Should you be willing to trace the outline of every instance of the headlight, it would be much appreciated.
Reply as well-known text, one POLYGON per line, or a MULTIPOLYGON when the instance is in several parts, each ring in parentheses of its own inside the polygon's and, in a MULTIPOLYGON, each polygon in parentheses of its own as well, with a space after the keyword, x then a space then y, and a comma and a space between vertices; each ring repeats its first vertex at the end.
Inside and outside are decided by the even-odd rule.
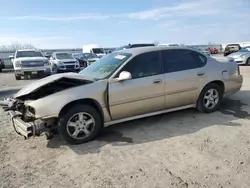
POLYGON ((21 67, 22 63, 21 65, 21 61, 15 61, 15 67, 21 67))
POLYGON ((61 66, 65 66, 63 62, 62 61, 58 61, 58 65, 61 66))
POLYGON ((80 66, 79 61, 76 61, 75 64, 76 66, 80 66))

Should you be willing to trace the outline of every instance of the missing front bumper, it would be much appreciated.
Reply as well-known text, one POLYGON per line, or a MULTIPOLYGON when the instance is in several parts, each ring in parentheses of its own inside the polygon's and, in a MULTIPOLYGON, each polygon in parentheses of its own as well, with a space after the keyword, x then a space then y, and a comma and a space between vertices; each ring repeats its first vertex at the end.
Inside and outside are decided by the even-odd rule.
POLYGON ((9 111, 8 111, 11 118, 11 119, 14 129, 15 130, 17 134, 24 136, 25 139, 27 139, 33 136, 40 136, 45 130, 44 122, 38 120, 33 122, 26 122, 21 119, 21 115, 18 113, 12 110, 11 110, 9 111))

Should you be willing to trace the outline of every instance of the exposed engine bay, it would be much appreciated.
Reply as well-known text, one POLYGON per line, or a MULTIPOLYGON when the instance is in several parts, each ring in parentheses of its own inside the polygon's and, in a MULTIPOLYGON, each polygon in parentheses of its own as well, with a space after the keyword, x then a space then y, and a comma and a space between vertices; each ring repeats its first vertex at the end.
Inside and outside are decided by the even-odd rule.
POLYGON ((32 136, 40 136, 44 132, 45 132, 47 139, 51 139, 56 132, 57 132, 56 127, 57 129, 57 118, 41 119, 35 119, 35 109, 27 105, 28 101, 33 101, 47 96, 67 89, 79 86, 89 84, 94 82, 90 80, 62 77, 60 78, 47 83, 36 89, 32 91, 27 94, 18 96, 16 97, 15 95, 2 101, 0 101, 0 105, 3 106, 4 111, 8 112, 11 117, 12 123, 15 131, 19 134, 25 137, 26 139, 32 136))
POLYGON ((27 95, 25 95, 17 98, 23 101, 28 100, 36 100, 61 91, 74 87, 75 87, 92 83, 94 81, 87 80, 75 79, 63 77, 51 83, 49 83, 32 92, 27 95))

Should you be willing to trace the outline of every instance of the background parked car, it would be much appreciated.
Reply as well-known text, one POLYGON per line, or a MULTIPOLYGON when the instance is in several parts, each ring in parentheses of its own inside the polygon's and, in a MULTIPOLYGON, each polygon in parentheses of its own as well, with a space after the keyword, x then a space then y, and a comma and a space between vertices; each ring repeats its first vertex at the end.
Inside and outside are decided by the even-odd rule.
POLYGON ((224 56, 226 56, 232 53, 239 51, 241 48, 242 47, 238 44, 231 44, 227 45, 224 51, 224 56))
POLYGON ((0 58, 0 72, 2 72, 2 69, 6 68, 5 67, 4 60, 0 58))
POLYGON ((44 56, 48 59, 50 59, 52 54, 52 53, 47 52, 43 54, 45 55, 44 56))
POLYGON ((210 47, 212 48, 208 48, 209 53, 212 54, 217 54, 218 52, 218 50, 214 47, 210 47))
POLYGON ((14 56, 9 56, 12 60, 15 73, 15 76, 16 80, 20 80, 21 78, 21 76, 30 75, 28 76, 35 75, 40 75, 45 76, 50 75, 50 67, 48 59, 45 57, 41 51, 34 49, 28 49, 26 50, 17 50, 14 54, 14 56))
POLYGON ((120 47, 115 49, 114 51, 119 51, 120 50, 133 48, 142 47, 155 46, 155 44, 147 43, 142 43, 140 44, 130 44, 123 46, 120 47))
POLYGON ((69 72, 78 72, 80 69, 80 65, 77 59, 73 58, 72 54, 71 53, 63 52, 53 52, 51 58, 50 57, 51 69, 52 73, 69 72))
POLYGON ((228 57, 233 58, 236 63, 237 61, 237 64, 246 65, 250 66, 250 46, 242 48, 240 48, 242 49, 237 52, 231 54, 226 57, 228 57))
POLYGON ((87 63, 83 58, 83 54, 81 53, 73 53, 72 56, 74 58, 79 62, 80 68, 81 69, 86 68, 87 67, 87 63))
POLYGON ((98 60, 99 60, 99 58, 96 54, 92 53, 83 53, 83 59, 87 64, 87 66, 93 63, 98 60))
POLYGON ((211 53, 207 50, 199 48, 197 48, 199 51, 208 56, 211 56, 211 53))

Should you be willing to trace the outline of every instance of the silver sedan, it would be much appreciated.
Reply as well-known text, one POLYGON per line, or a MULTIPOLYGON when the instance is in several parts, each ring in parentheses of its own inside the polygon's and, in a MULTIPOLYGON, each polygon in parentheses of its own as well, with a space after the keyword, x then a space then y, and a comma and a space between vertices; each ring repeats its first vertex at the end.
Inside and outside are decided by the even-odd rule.
POLYGON ((246 47, 243 48, 239 51, 231 54, 226 57, 228 57, 233 58, 236 63, 240 65, 245 65, 250 66, 250 46, 246 47))

